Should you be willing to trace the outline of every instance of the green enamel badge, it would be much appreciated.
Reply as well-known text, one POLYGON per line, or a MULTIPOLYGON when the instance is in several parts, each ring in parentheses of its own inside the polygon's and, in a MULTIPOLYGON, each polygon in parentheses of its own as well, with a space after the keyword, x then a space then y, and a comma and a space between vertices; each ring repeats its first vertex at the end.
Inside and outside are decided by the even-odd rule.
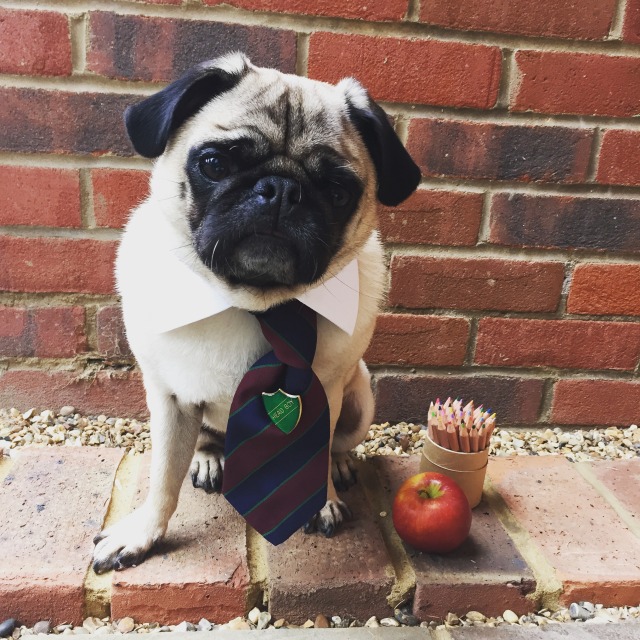
POLYGON ((262 392, 264 406, 274 425, 286 434, 291 433, 298 423, 300 419, 302 410, 302 404, 300 396, 288 394, 281 389, 273 393, 262 392))

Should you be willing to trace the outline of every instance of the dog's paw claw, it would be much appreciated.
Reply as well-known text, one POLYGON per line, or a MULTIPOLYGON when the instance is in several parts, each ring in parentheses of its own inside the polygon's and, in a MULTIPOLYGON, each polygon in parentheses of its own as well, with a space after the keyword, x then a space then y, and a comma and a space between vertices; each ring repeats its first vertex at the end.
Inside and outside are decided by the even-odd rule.
POLYGON ((337 491, 346 491, 352 486, 357 483, 357 470, 354 461, 348 453, 334 453, 332 456, 332 480, 337 491))
POLYGON ((119 522, 95 536, 95 546, 93 554, 93 569, 95 573, 100 574, 114 569, 121 570, 141 563, 151 548, 164 535, 164 530, 153 520, 148 518, 145 511, 137 510, 119 522))
POLYGON ((307 522, 303 528, 304 533, 312 533, 317 531, 328 538, 333 536, 341 524, 352 517, 350 509, 343 501, 339 500, 328 500, 324 507, 307 522))
POLYGON ((201 488, 207 493, 221 492, 223 472, 223 457, 222 453, 218 451, 202 450, 197 450, 194 455, 190 469, 191 480, 194 488, 201 488))

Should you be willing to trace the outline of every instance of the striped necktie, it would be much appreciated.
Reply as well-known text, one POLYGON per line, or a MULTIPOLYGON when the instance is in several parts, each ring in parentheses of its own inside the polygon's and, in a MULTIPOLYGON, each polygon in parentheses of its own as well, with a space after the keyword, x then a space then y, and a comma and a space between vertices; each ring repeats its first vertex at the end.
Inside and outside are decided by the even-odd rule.
POLYGON ((274 545, 285 541, 326 504, 329 462, 329 407, 323 387, 311 367, 315 353, 317 338, 317 318, 315 312, 296 299, 256 315, 263 334, 273 349, 253 364, 240 383, 232 402, 225 440, 225 461, 222 491, 226 498, 248 523, 274 545))

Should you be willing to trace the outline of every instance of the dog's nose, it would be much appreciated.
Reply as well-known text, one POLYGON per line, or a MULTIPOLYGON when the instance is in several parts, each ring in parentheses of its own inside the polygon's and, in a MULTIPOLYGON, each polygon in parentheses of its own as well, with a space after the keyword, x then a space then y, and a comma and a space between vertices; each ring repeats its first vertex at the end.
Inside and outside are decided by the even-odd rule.
POLYGON ((279 176, 267 176, 258 180, 254 186, 253 191, 257 194, 264 204, 270 205, 285 213, 289 212, 295 205, 300 203, 302 199, 302 187, 300 183, 292 179, 279 176))

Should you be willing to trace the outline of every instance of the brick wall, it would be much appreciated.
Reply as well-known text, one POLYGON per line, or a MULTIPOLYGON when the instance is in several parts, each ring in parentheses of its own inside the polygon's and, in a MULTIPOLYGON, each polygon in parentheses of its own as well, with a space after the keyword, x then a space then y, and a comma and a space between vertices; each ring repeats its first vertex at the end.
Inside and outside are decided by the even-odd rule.
POLYGON ((348 74, 359 78, 395 119, 397 130, 423 170, 422 188, 397 210, 381 209, 381 227, 388 249, 391 292, 367 358, 375 374, 379 419, 420 419, 431 396, 462 395, 492 405, 504 423, 522 426, 627 424, 640 418, 640 199, 640 125, 634 116, 640 113, 640 0, 543 0, 159 0, 110 2, 106 11, 95 0, 0 0, 0 406, 73 405, 88 412, 144 413, 141 381, 128 351, 113 288, 112 263, 120 230, 129 210, 145 193, 149 163, 133 155, 120 119, 124 106, 154 91, 195 62, 240 48, 257 63, 333 82, 348 74))

